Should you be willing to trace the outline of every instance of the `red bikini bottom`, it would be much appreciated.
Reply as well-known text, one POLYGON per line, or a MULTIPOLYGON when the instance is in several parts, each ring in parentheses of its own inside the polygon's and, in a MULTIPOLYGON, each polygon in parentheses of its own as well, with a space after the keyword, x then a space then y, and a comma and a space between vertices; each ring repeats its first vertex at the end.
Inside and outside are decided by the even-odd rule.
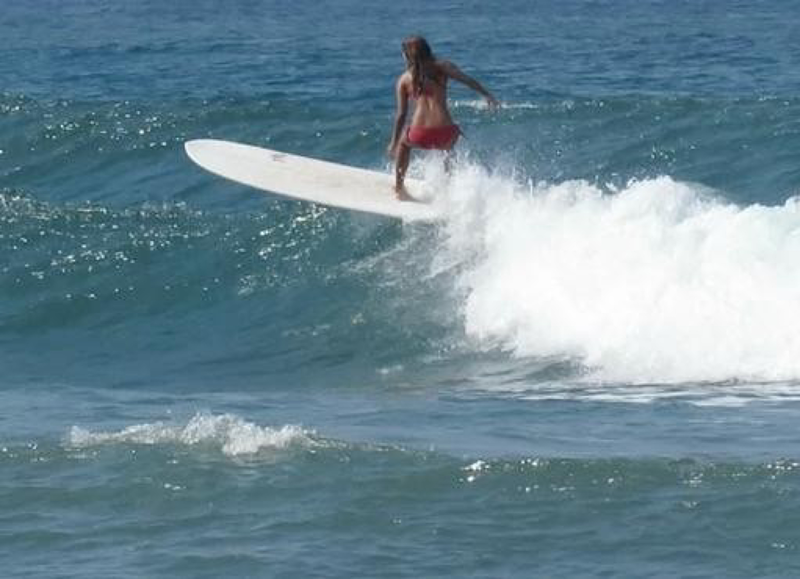
POLYGON ((429 127, 419 126, 410 126, 407 132, 406 140, 409 145, 416 147, 427 149, 434 149, 449 150, 456 142, 460 134, 460 130, 457 125, 446 125, 444 126, 429 127))

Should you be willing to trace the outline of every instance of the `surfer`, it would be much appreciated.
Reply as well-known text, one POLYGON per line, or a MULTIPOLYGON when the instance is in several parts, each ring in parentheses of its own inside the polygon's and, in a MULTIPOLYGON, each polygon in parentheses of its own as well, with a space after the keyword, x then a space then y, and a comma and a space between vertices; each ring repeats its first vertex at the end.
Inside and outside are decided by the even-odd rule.
POLYGON ((447 81, 452 78, 462 83, 482 95, 490 106, 498 106, 498 102, 478 81, 465 74, 452 62, 436 59, 426 40, 420 36, 412 36, 403 41, 402 49, 407 69, 398 79, 396 85, 397 110, 388 155, 395 160, 395 190, 398 200, 414 200, 404 188, 404 179, 410 160, 411 148, 418 148, 451 151, 461 133, 459 127, 454 123, 447 107, 447 81), (404 133, 409 100, 415 101, 415 108, 410 125, 404 133))

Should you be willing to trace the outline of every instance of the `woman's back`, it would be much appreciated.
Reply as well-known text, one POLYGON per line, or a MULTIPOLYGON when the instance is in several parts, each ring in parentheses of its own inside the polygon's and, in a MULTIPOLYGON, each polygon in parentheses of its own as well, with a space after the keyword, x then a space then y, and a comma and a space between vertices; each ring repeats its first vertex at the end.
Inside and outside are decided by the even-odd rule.
POLYGON ((414 71, 409 70, 404 73, 406 77, 403 81, 405 88, 408 92, 408 97, 416 103, 411 123, 412 126, 436 126, 449 125, 453 123, 447 107, 447 84, 448 78, 438 61, 427 63, 426 70, 420 70, 422 79, 414 79, 414 71))

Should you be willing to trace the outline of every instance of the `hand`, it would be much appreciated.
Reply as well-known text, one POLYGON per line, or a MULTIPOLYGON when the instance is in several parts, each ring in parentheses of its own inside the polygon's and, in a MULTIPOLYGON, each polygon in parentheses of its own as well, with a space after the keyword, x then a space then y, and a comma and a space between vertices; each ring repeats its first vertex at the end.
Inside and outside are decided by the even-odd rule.
POLYGON ((397 144, 398 143, 392 142, 388 145, 386 153, 388 157, 392 160, 396 158, 396 154, 397 144))

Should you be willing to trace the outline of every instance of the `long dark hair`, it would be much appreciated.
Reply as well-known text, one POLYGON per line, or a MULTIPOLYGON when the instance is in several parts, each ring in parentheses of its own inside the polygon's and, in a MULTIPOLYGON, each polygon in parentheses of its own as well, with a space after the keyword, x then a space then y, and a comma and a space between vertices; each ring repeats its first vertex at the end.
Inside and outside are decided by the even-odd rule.
POLYGON ((402 47, 410 68, 414 93, 416 95, 422 94, 424 82, 428 77, 428 73, 431 69, 431 65, 435 59, 431 49, 425 38, 418 36, 411 36, 403 41, 402 47))

